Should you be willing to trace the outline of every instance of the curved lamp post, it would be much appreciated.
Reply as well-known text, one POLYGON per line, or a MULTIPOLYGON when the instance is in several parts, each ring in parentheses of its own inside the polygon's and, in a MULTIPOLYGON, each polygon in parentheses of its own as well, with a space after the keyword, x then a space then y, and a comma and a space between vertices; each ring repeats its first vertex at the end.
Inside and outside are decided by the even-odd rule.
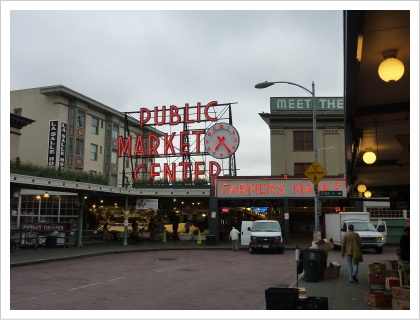
MULTIPOLYGON (((316 122, 316 115, 315 92, 315 85, 312 81, 312 91, 298 84, 292 82, 282 81, 269 82, 265 82, 259 83, 254 86, 258 89, 263 89, 271 86, 277 83, 280 84, 286 84, 293 85, 299 87, 309 93, 312 97, 312 104, 313 126, 313 141, 314 161, 317 161, 318 155, 317 145, 316 122)), ((314 184, 314 197, 315 219, 315 230, 316 232, 320 231, 319 225, 318 202, 318 184, 314 184)))

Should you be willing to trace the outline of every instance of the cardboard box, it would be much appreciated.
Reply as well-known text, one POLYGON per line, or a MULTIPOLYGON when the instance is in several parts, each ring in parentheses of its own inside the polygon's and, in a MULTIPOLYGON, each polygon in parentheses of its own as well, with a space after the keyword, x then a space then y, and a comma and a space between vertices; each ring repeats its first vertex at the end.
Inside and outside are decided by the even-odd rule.
POLYGON ((382 262, 386 265, 385 266, 386 270, 394 270, 398 269, 398 260, 386 260, 382 262))
POLYGON ((381 291, 376 291, 378 292, 365 293, 364 296, 365 304, 371 306, 375 308, 391 308, 392 306, 392 294, 381 291))
POLYGON ((392 299, 392 309, 395 310, 410 310, 410 303, 409 301, 394 299, 392 299))
POLYGON ((399 270, 385 270, 385 277, 394 277, 398 278, 400 277, 400 273, 399 270))
POLYGON ((385 287, 387 290, 391 290, 393 286, 394 287, 399 287, 400 285, 400 279, 396 277, 385 277, 385 287))
POLYGON ((340 267, 336 268, 332 268, 328 267, 329 268, 324 269, 324 274, 323 272, 324 278, 333 279, 338 278, 340 269, 340 267))
POLYGON ((368 283, 371 284, 378 284, 385 285, 385 274, 384 272, 380 273, 376 272, 372 273, 373 272, 369 272, 368 275, 368 283))
POLYGON ((332 250, 334 247, 333 243, 331 243, 328 239, 324 239, 322 240, 312 241, 312 247, 316 246, 318 249, 325 250, 332 250))
POLYGON ((407 271, 399 270, 400 287, 401 286, 410 286, 410 277, 408 272, 407 271))
POLYGON ((384 263, 372 263, 374 264, 369 264, 369 273, 384 273, 386 269, 386 267, 384 263))
POLYGON ((393 299, 409 301, 410 299, 410 287, 400 287, 396 286, 398 287, 392 287, 392 291, 393 299))

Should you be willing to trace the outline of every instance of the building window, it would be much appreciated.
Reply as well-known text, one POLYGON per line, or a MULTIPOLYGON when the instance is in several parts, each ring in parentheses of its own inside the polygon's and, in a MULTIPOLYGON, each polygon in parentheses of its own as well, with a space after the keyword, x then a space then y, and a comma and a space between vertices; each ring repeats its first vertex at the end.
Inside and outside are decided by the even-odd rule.
POLYGON ((22 108, 14 108, 14 114, 20 116, 22 115, 22 108))
POLYGON ((83 128, 85 127, 85 114, 84 112, 79 110, 77 113, 77 126, 83 128))
POLYGON ((301 177, 305 176, 304 174, 308 168, 313 163, 294 163, 294 175, 298 177, 303 176, 301 177))
POLYGON ((294 151, 313 151, 313 132, 311 131, 294 131, 293 134, 293 143, 294 151))
POLYGON ((91 132, 93 134, 98 135, 99 131, 99 119, 94 117, 92 117, 92 121, 91 132))
POLYGON ((117 153, 116 151, 112 151, 111 156, 111 163, 113 164, 117 164, 117 153))
POLYGON ((84 141, 80 139, 76 139, 76 155, 79 156, 83 156, 84 154, 84 141))
POLYGON ((118 126, 114 124, 112 127, 112 139, 118 139, 118 126))
POLYGON ((95 144, 91 144, 90 151, 90 160, 95 161, 97 161, 98 157, 98 145, 95 144))

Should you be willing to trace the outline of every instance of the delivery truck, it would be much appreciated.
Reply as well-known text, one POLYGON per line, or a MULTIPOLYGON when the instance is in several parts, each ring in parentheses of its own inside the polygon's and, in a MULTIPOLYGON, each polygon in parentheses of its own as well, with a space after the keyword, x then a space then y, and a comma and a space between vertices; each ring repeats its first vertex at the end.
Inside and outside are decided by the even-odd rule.
POLYGON ((242 221, 241 230, 241 245, 248 246, 250 253, 254 253, 257 251, 269 250, 276 251, 280 253, 284 253, 284 246, 281 229, 279 222, 275 220, 258 220, 254 221, 242 221))
POLYGON ((354 231, 358 233, 361 239, 362 249, 373 249, 378 253, 382 253, 384 245, 386 244, 386 234, 387 236, 386 223, 383 221, 379 221, 375 227, 370 219, 370 212, 341 212, 339 213, 335 213, 325 214, 325 228, 326 238, 337 248, 341 247, 343 235, 348 231, 348 225, 352 224, 354 227, 354 231))

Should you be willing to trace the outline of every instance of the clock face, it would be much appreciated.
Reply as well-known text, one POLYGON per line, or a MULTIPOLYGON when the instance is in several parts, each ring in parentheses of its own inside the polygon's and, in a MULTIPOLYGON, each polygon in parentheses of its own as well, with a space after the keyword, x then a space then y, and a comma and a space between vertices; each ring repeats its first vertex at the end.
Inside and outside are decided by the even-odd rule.
POLYGON ((206 133, 205 140, 205 148, 208 153, 215 158, 219 159, 223 159, 228 157, 234 154, 238 148, 239 142, 239 136, 237 130, 233 126, 226 123, 217 123, 208 129, 206 133))

